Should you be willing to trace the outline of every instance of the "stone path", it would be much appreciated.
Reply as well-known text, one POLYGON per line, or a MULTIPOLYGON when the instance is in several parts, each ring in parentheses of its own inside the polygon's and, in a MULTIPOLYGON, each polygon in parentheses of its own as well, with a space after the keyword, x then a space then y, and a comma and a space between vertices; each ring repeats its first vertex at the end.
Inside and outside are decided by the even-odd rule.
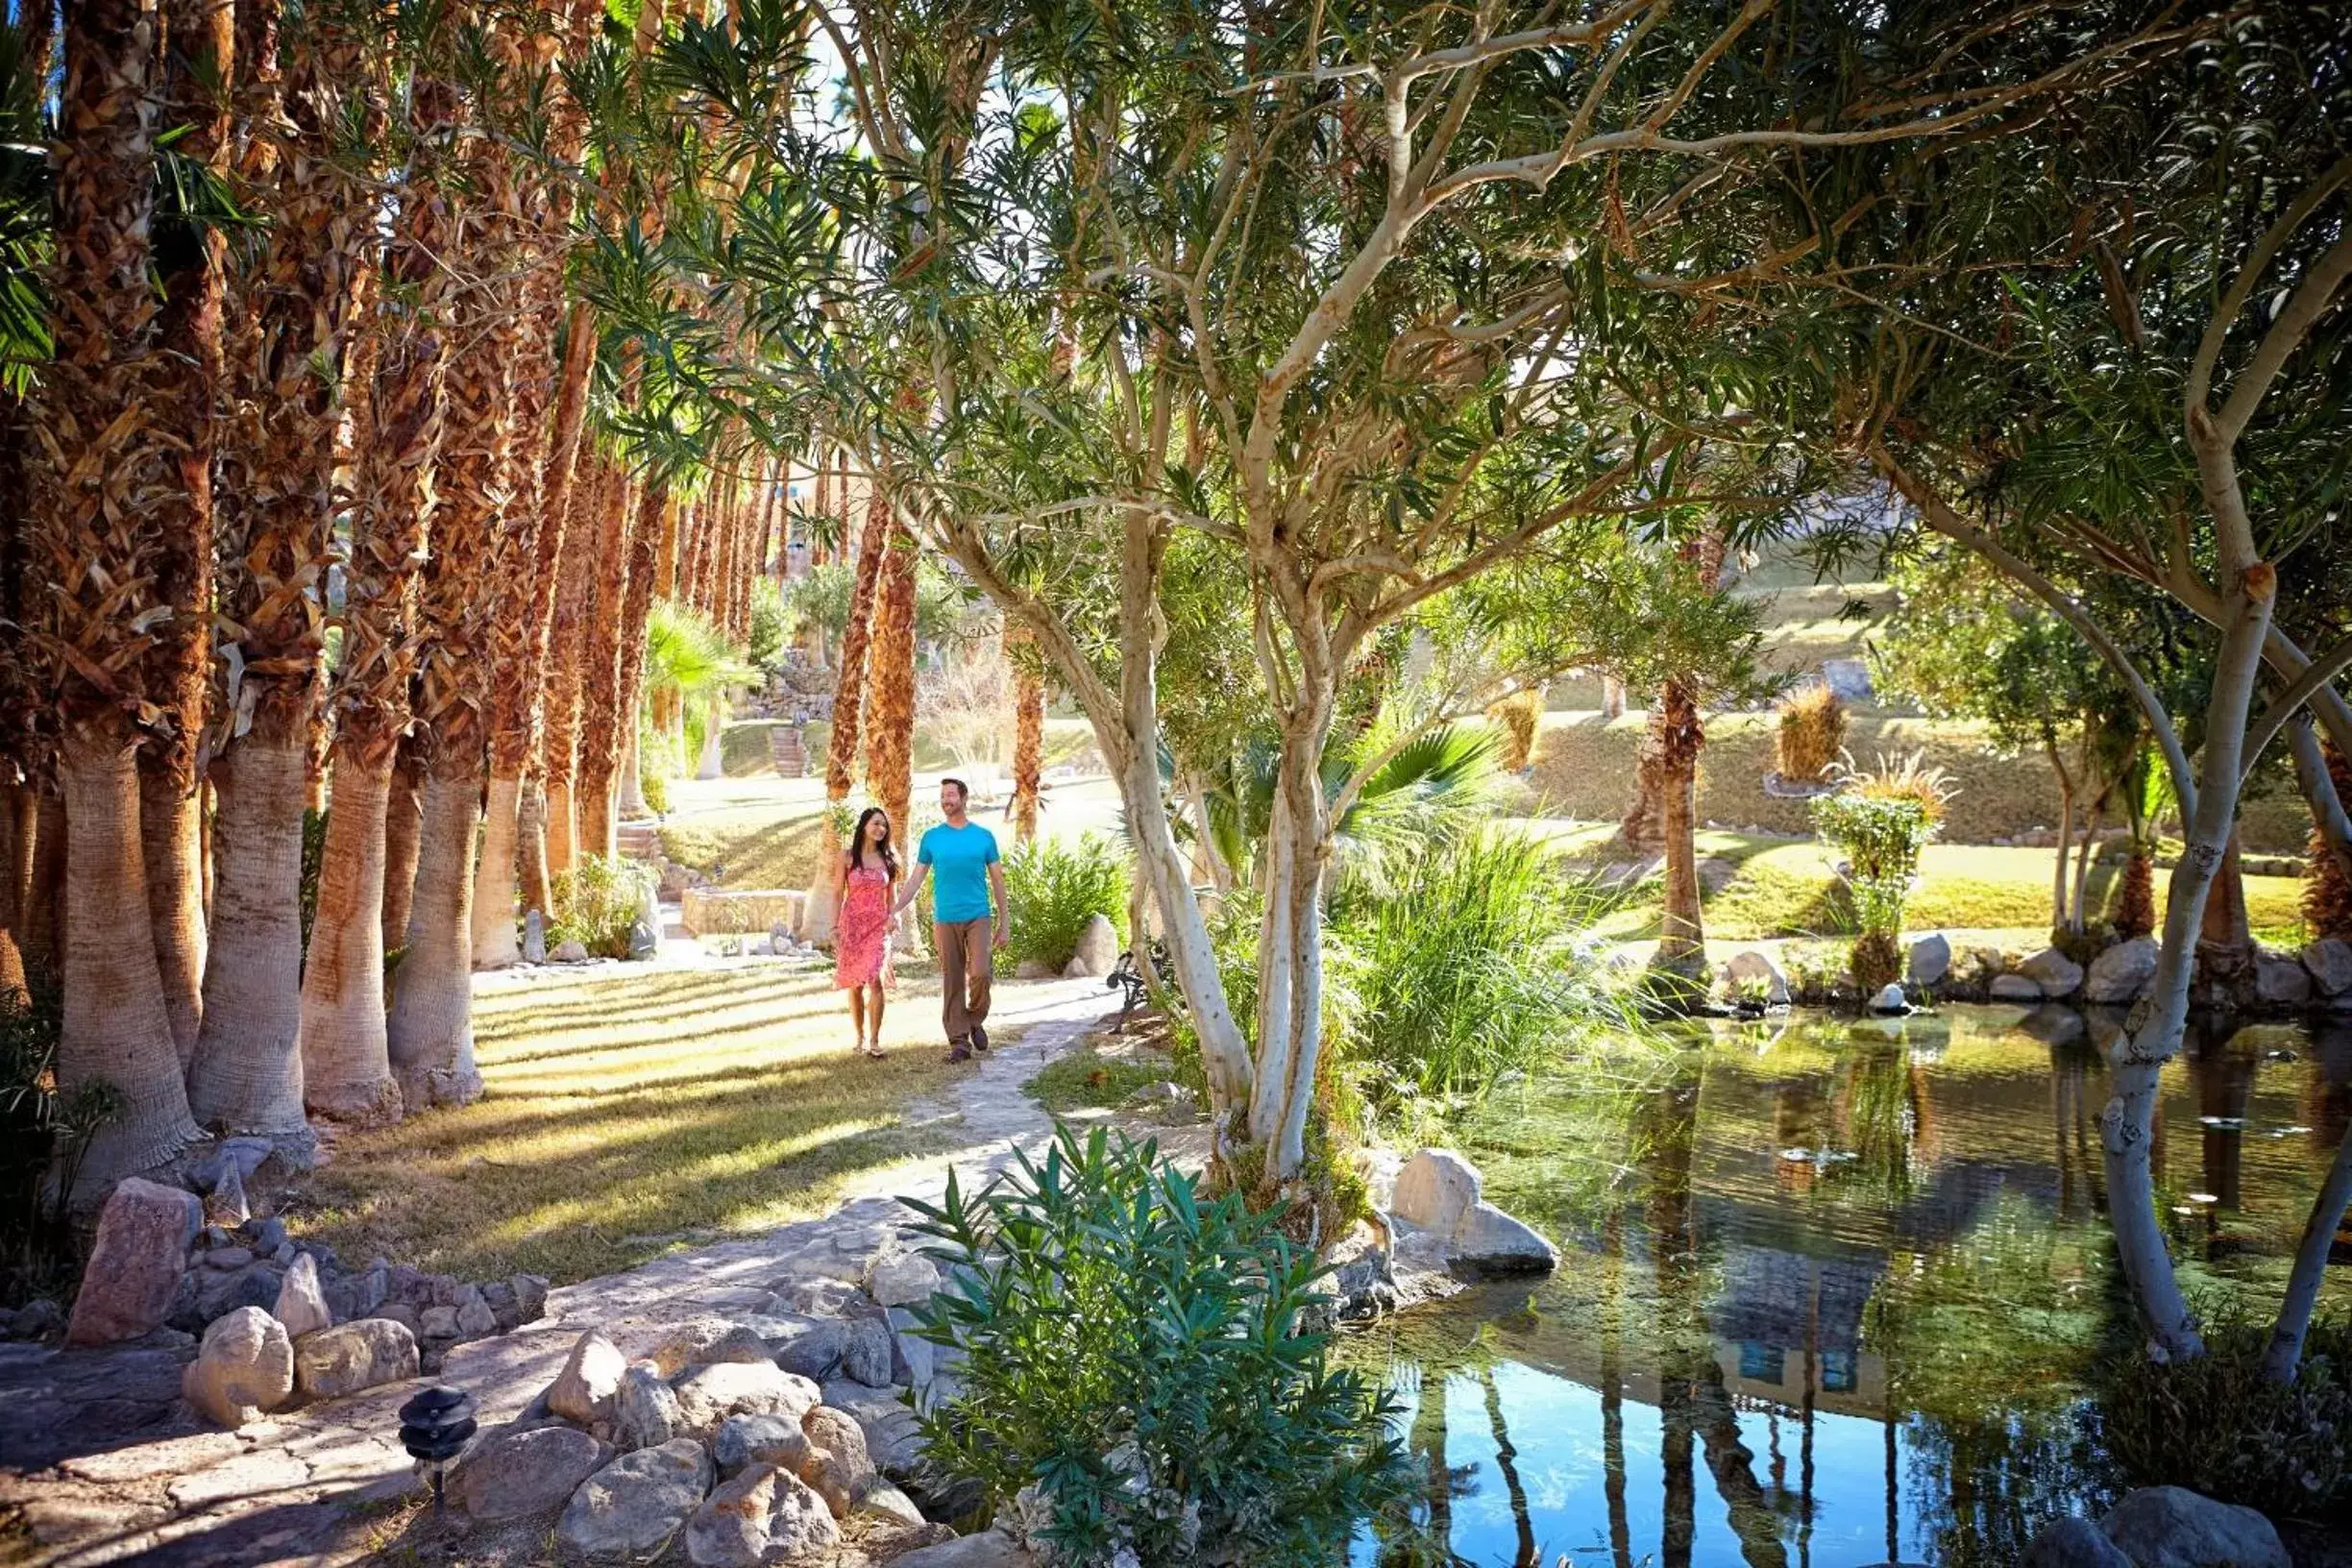
MULTIPOLYGON (((423 1383, 398 1383, 291 1411, 229 1433, 202 1426, 179 1399, 180 1370, 194 1353, 187 1336, 163 1331, 146 1341, 96 1351, 62 1351, 33 1343, 0 1343, 0 1511, 19 1514, 29 1556, 0 1522, 0 1560, 59 1564, 135 1563, 145 1568, 360 1563, 376 1550, 370 1534, 417 1486, 411 1465, 397 1444, 398 1409, 423 1383)), ((550 1292, 546 1318, 508 1335, 454 1346, 438 1379, 474 1394, 483 1429, 517 1417, 550 1383, 585 1327, 601 1327, 628 1357, 646 1355, 676 1322, 716 1311, 757 1310, 784 1280, 854 1282, 905 1217, 895 1195, 938 1196, 950 1171, 973 1187, 1050 1139, 1051 1121, 1019 1086, 1115 1011, 1115 995, 1091 982, 1002 988, 995 1017, 1006 1041, 944 1099, 917 1107, 917 1115, 957 1130, 952 1152, 871 1174, 828 1216, 699 1248, 550 1292)), ((1198 1133, 1160 1134, 1172 1156, 1197 1157, 1198 1133)))

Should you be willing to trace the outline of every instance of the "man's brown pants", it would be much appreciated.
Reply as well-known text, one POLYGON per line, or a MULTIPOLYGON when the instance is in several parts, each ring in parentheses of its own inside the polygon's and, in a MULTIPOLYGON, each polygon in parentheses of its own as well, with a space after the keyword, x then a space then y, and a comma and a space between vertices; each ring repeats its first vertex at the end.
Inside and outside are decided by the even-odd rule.
POLYGON ((942 970, 943 1027, 950 1043, 966 1043, 973 1027, 984 1025, 989 1010, 992 974, 992 920, 987 918, 954 922, 935 921, 934 934, 942 970))

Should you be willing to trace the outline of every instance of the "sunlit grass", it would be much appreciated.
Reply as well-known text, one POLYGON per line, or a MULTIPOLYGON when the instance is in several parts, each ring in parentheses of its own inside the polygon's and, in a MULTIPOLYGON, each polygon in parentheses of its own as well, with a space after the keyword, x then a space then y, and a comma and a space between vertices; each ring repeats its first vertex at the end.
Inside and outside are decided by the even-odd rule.
POLYGON ((947 1066, 933 1045, 937 1012, 930 998, 903 986, 884 1035, 889 1058, 875 1063, 850 1053, 849 1026, 826 972, 765 967, 600 977, 486 994, 477 1004, 478 1051, 487 1092, 472 1107, 425 1113, 395 1126, 344 1137, 289 1207, 302 1233, 327 1240, 354 1265, 375 1255, 476 1280, 529 1271, 562 1284, 631 1266, 676 1246, 814 1215, 829 1208, 851 1178, 950 1145, 951 1130, 910 1114, 971 1068, 947 1066))

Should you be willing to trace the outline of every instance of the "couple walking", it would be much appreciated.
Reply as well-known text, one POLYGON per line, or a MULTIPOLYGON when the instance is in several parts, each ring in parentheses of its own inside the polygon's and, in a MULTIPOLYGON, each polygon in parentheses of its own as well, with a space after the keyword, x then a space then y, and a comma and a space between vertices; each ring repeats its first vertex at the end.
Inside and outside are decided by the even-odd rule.
POLYGON ((918 870, 900 893, 901 872, 887 814, 875 806, 862 814, 844 855, 844 877, 836 931, 836 988, 847 992, 860 1052, 878 1059, 886 993, 892 983, 891 929, 929 878, 933 884, 934 935, 942 970, 944 1031, 950 1045, 949 1061, 959 1062, 988 1048, 987 1017, 992 975, 992 951, 1009 941, 1009 908, 994 834, 967 817, 967 785, 951 776, 939 785, 943 822, 926 831, 918 848, 918 870))

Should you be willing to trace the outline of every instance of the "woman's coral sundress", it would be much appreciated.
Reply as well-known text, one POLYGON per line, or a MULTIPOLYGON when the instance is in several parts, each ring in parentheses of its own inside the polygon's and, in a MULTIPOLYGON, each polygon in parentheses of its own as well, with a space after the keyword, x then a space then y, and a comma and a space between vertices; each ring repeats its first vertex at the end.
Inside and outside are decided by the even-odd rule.
POLYGON ((847 870, 836 936, 836 989, 850 990, 878 982, 887 988, 894 984, 889 947, 890 875, 879 866, 862 865, 847 870))

